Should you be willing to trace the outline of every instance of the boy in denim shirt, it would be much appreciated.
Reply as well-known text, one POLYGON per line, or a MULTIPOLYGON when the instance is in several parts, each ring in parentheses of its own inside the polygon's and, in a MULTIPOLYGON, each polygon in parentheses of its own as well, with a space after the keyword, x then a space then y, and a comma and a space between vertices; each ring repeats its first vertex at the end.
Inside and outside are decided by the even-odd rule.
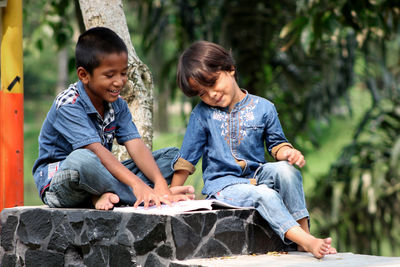
POLYGON ((57 96, 43 124, 39 138, 39 156, 33 167, 33 175, 42 201, 51 207, 89 207, 93 205, 96 209, 107 210, 112 209, 117 203, 137 206, 142 203, 147 207, 153 204, 158 206, 162 203, 170 204, 174 201, 185 200, 194 196, 184 194, 193 192, 193 187, 177 187, 169 189, 166 180, 170 181, 175 171, 180 172, 184 169, 192 173, 193 166, 179 157, 178 148, 169 148, 157 151, 153 155, 141 139, 136 127, 132 121, 132 117, 126 102, 118 96, 127 81, 128 57, 127 48, 121 38, 109 28, 97 27, 88 30, 80 36, 76 46, 76 64, 79 81, 57 96), (132 159, 120 163, 111 152, 114 137, 120 144, 125 146, 132 159))
MULTIPOLYGON (((306 164, 304 156, 289 143, 285 137, 274 105, 266 99, 249 94, 246 90, 240 89, 236 81, 236 69, 234 61, 230 53, 220 46, 210 42, 200 41, 191 45, 180 57, 177 72, 177 84, 188 97, 198 95, 202 101, 192 111, 181 149, 181 157, 195 165, 202 156, 202 162, 204 186, 202 192, 209 198, 215 198, 231 204, 245 207, 250 206, 254 207, 286 244, 293 240, 301 251, 311 252, 315 257, 320 258, 327 254, 336 253, 336 249, 331 247, 331 238, 320 239, 310 235, 308 223, 309 214, 306 208, 301 174, 292 164, 302 167, 306 164), (264 144, 268 151, 278 162, 268 164, 265 159, 264 144)), ((173 185, 182 185, 190 173, 186 172, 173 181, 173 185)))

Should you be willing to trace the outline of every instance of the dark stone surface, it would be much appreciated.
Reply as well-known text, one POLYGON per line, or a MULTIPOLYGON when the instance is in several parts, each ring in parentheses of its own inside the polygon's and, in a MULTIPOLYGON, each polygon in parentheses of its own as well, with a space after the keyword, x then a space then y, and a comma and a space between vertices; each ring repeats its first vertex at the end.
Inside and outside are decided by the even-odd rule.
POLYGON ((5 254, 1 262, 0 261, 0 266, 5 267, 15 267, 17 263, 17 259, 16 255, 11 255, 5 254))
POLYGON ((144 267, 165 267, 169 265, 170 264, 166 264, 161 261, 160 260, 154 253, 150 253, 147 258, 145 262, 144 267))
POLYGON ((215 231, 215 238, 224 244, 228 246, 232 254, 242 254, 243 247, 246 242, 246 238, 244 224, 243 220, 236 217, 228 217, 230 218, 225 218, 219 221, 218 222, 215 231))
POLYGON ((231 253, 227 247, 219 241, 214 239, 209 239, 201 248, 196 254, 194 257, 197 258, 202 258, 217 257, 223 255, 228 256, 226 255, 231 255, 231 253))
POLYGON ((166 239, 165 225, 163 223, 159 223, 149 232, 146 231, 147 235, 145 236, 140 240, 134 242, 134 246, 135 250, 138 255, 142 255, 146 254, 156 248, 158 244, 166 239))
POLYGON ((109 254, 108 248, 107 246, 99 245, 94 245, 90 247, 90 252, 86 255, 84 255, 84 264, 88 266, 108 266, 109 257, 108 252, 109 254))
POLYGON ((50 233, 52 229, 51 219, 50 212, 46 210, 38 209, 33 209, 21 213, 19 223, 17 230, 17 234, 19 237, 21 242, 27 245, 33 249, 40 247, 41 243, 50 233))
POLYGON ((116 245, 114 245, 109 247, 109 266, 112 267, 131 267, 136 266, 136 263, 133 258, 131 252, 130 252, 128 247, 124 246, 116 245))
POLYGON ((162 244, 162 245, 158 247, 156 251, 158 255, 164 258, 172 259, 173 257, 173 251, 172 246, 168 243, 166 244, 162 244))
POLYGON ((1 226, 1 244, 5 251, 9 251, 13 250, 14 246, 14 236, 18 221, 18 217, 14 216, 9 216, 7 219, 5 224, 1 226))
POLYGON ((217 257, 292 249, 283 243, 256 211, 246 209, 205 211, 172 215, 157 215, 111 211, 99 211, 87 209, 53 209, 44 206, 40 207, 20 207, 5 209, 0 213, 1 228, 0 247, 0 266, 38 266, 42 267, 51 266, 63 266, 74 267, 93 266, 97 267, 110 266, 183 266, 175 261, 196 258, 217 257))
POLYGON ((103 211, 95 212, 88 213, 84 221, 87 226, 87 235, 89 242, 93 242, 98 241, 105 239, 110 239, 113 237, 115 237, 118 230, 115 226, 120 224, 121 218, 121 214, 111 212, 103 211))
POLYGON ((187 214, 181 215, 181 217, 198 235, 202 237, 207 235, 213 227, 215 224, 217 220, 217 215, 214 213, 195 213, 191 214, 187 214))
POLYGON ((47 248, 50 250, 54 250, 60 252, 64 252, 70 244, 73 244, 73 241, 74 233, 71 227, 68 223, 63 223, 65 224, 61 224, 55 229, 50 238, 50 240, 47 248))
POLYGON ((201 239, 197 233, 188 225, 184 222, 178 219, 173 217, 171 220, 172 233, 176 249, 176 258, 180 260, 184 259, 191 255, 196 248, 197 248, 199 244, 201 239))
POLYGON ((64 255, 61 253, 57 253, 48 251, 32 250, 27 250, 25 254, 25 259, 26 267, 34 267, 38 266, 43 267, 56 267, 63 266, 64 264, 64 255))

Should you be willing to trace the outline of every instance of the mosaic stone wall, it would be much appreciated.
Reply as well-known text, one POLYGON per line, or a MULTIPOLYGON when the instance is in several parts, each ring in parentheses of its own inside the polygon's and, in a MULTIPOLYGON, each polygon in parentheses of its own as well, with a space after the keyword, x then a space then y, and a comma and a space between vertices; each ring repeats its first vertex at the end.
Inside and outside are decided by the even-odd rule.
POLYGON ((98 267, 107 266, 123 267, 134 266, 187 266, 178 264, 179 260, 227 256, 243 254, 255 254, 273 251, 292 250, 286 246, 282 242, 255 210, 249 209, 202 211, 172 215, 156 215, 110 211, 101 211, 86 209, 52 209, 45 206, 38 207, 20 207, 4 209, 0 215, 1 224, 0 247, 0 266, 6 267, 23 266, 67 266, 71 267, 86 266, 94 266, 98 267))

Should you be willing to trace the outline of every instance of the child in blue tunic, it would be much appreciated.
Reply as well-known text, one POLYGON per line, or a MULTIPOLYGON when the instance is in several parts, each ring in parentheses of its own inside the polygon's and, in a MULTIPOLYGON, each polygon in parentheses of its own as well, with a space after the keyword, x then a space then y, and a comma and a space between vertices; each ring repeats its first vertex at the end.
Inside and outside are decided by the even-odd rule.
MULTIPOLYGON (((310 252, 318 259, 336 251, 331 245, 331 238, 319 239, 310 234, 308 223, 309 214, 306 208, 301 173, 292 165, 305 166, 304 156, 288 142, 284 134, 274 104, 263 98, 250 94, 245 90, 239 88, 236 79, 236 69, 233 57, 222 47, 211 42, 200 41, 191 45, 180 57, 177 73, 177 84, 187 96, 199 96, 202 101, 192 111, 181 149, 181 157, 194 165, 203 157, 202 162, 204 186, 202 192, 209 198, 215 198, 237 206, 253 206, 269 224, 285 243, 296 242, 299 250, 310 252), (269 153, 278 161, 273 163, 266 162, 264 149, 265 145, 269 153)), ((190 173, 182 171, 178 178, 174 179, 173 185, 182 185, 190 173)))

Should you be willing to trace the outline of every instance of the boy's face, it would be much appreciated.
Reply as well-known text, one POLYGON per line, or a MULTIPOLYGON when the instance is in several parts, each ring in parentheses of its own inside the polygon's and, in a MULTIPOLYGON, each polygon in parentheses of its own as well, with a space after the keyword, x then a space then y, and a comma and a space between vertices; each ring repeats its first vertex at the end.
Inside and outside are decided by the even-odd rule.
POLYGON ((120 93, 127 81, 128 58, 126 53, 122 52, 123 53, 114 53, 100 56, 100 65, 94 69, 92 74, 88 73, 84 68, 80 67, 77 69, 79 79, 81 80, 87 93, 96 109, 102 106, 104 101, 111 103, 117 100, 120 94, 120 93))
POLYGON ((218 107, 229 107, 230 111, 234 106, 234 105, 243 99, 245 95, 239 87, 236 82, 234 75, 236 71, 231 71, 229 72, 225 71, 221 71, 218 78, 215 83, 213 87, 205 87, 198 84, 195 84, 193 80, 189 78, 189 84, 197 90, 198 94, 202 101, 211 106, 218 107))

